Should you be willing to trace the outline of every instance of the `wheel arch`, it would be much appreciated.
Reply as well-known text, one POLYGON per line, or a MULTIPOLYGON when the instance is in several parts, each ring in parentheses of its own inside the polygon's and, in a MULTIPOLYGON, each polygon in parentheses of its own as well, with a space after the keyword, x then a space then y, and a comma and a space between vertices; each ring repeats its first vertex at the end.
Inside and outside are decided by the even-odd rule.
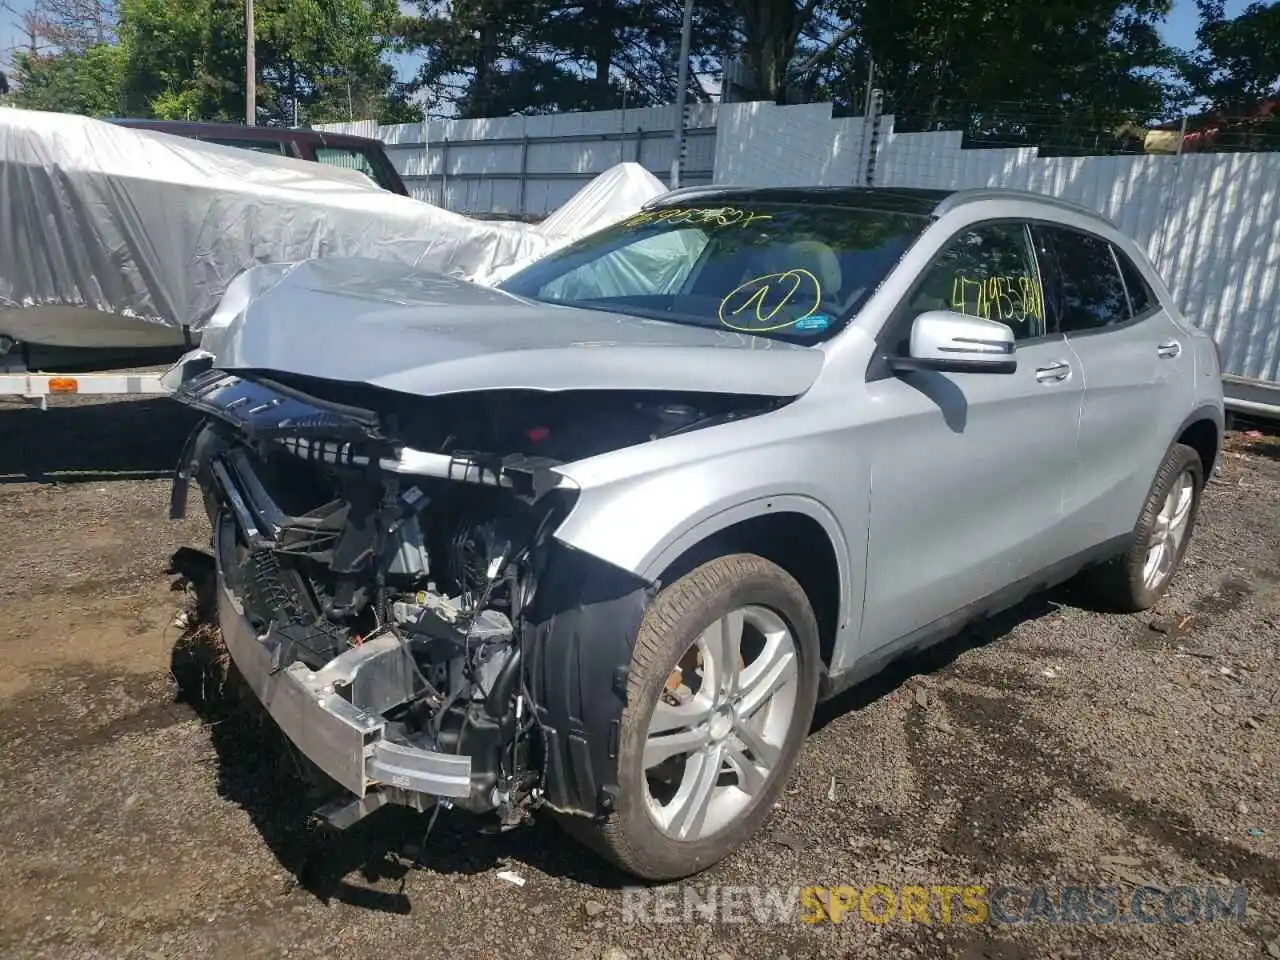
POLYGON ((1221 410, 1213 406, 1204 406, 1199 408, 1185 419, 1179 427, 1174 442, 1187 445, 1196 451, 1200 458, 1206 484, 1210 478, 1222 449, 1225 430, 1224 416, 1221 410))
POLYGON ((756 498, 725 509, 687 528, 650 552, 643 565, 644 577, 660 585, 675 580, 704 561, 732 552, 752 552, 773 562, 797 579, 808 597, 818 621, 823 665, 828 669, 835 660, 840 640, 852 616, 850 559, 844 534, 835 516, 821 502, 803 495, 784 494, 756 498))
POLYGON ((1204 483, 1208 483, 1222 450, 1222 442, 1226 433, 1226 425, 1225 416, 1220 407, 1205 404, 1188 414, 1178 427, 1170 446, 1179 443, 1186 444, 1199 454, 1204 472, 1204 483))

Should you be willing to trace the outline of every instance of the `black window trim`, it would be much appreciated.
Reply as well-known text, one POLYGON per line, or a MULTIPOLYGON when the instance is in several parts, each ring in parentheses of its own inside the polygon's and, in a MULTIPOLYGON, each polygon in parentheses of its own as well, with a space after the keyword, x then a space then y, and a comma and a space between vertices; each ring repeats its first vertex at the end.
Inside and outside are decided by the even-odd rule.
POLYGON ((888 319, 882 324, 875 337, 875 348, 865 372, 865 381, 869 383, 893 378, 897 375, 889 368, 890 346, 898 338, 888 336, 902 325, 904 309, 918 290, 925 277, 956 238, 967 232, 994 225, 1017 224, 1022 226, 1027 244, 1046 303, 1045 334, 1015 342, 1015 356, 1018 349, 1064 340, 1064 334, 1057 330, 1049 331, 1048 299, 1044 268, 1036 248, 1031 230, 1032 224, 1040 221, 1034 218, 1003 216, 970 222, 960 227, 943 241, 924 268, 920 270, 912 284, 889 312, 888 319))
MULTIPOLYGON (((1149 319, 1165 309, 1154 289, 1151 289, 1153 306, 1139 315, 1134 313, 1126 279, 1118 258, 1122 253, 1110 239, 1093 231, 1054 221, 1036 220, 1037 224, 1065 232, 1081 234, 1106 244, 1125 293, 1125 299, 1130 315, 1129 319, 1105 326, 1095 327, 1072 331, 1063 331, 1062 335, 1070 340, 1129 329, 1149 319)), ((1053 245, 1055 265, 1055 283, 1061 285, 1061 268, 1056 246, 1056 241, 1050 233, 1050 241, 1053 245)), ((1135 268, 1141 277, 1143 271, 1134 263, 1135 268)), ((1062 292, 1055 286, 1055 293, 1062 292)))
POLYGON ((1130 309, 1131 319, 1125 325, 1138 322, 1147 319, 1164 309, 1158 294, 1143 274, 1142 268, 1112 242, 1108 242, 1125 290, 1130 309), (1139 312, 1134 309, 1133 300, 1123 262, 1128 262, 1149 293, 1150 304, 1144 311, 1139 312))

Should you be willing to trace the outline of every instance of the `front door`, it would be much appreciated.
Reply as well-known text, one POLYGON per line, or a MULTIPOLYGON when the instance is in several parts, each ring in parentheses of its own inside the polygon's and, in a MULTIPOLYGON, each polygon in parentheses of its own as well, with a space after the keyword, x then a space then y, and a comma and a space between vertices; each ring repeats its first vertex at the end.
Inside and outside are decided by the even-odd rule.
POLYGON ((1004 221, 967 227, 944 246, 893 319, 895 350, 905 351, 911 319, 928 310, 947 309, 1007 323, 1015 332, 1017 369, 1015 374, 918 372, 875 380, 866 385, 872 401, 892 415, 858 435, 872 466, 868 567, 859 652, 864 654, 932 624, 1065 557, 1059 529, 1067 487, 1072 478, 1083 387, 1077 356, 1046 314, 1039 267, 1026 223, 1004 221))

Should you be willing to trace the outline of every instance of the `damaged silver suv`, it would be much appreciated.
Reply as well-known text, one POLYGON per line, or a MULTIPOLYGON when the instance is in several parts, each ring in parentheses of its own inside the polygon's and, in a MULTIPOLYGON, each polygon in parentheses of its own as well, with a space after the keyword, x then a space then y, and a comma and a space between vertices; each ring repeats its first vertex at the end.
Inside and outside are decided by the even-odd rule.
POLYGON ((206 370, 191 370, 177 397, 207 415, 179 465, 174 514, 195 478, 215 529, 221 629, 235 665, 287 737, 340 792, 324 814, 341 826, 389 803, 424 809, 446 802, 513 826, 542 810, 632 874, 656 880, 686 876, 721 860, 760 828, 798 760, 817 701, 1033 592, 1080 573, 1114 609, 1144 609, 1164 592, 1185 550, 1224 432, 1219 363, 1213 341, 1184 318, 1140 249, 1097 215, 1041 196, 1003 191, 708 189, 678 192, 489 288, 379 262, 336 259, 254 268, 271 274, 237 305, 206 370))

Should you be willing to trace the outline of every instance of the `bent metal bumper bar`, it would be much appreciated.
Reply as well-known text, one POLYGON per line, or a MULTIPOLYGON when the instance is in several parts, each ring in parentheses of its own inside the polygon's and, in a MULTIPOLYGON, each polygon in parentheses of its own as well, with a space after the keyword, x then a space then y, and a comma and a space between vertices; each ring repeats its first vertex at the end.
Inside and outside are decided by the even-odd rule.
POLYGON ((398 638, 386 634, 349 649, 315 672, 298 662, 275 669, 278 640, 270 628, 260 637, 225 576, 233 561, 233 529, 229 516, 215 524, 214 545, 218 561, 218 615, 224 641, 239 672, 284 734, 309 760, 359 799, 382 786, 431 798, 463 798, 471 792, 471 758, 438 752, 388 740, 382 712, 405 700, 412 689, 411 665, 398 638))

